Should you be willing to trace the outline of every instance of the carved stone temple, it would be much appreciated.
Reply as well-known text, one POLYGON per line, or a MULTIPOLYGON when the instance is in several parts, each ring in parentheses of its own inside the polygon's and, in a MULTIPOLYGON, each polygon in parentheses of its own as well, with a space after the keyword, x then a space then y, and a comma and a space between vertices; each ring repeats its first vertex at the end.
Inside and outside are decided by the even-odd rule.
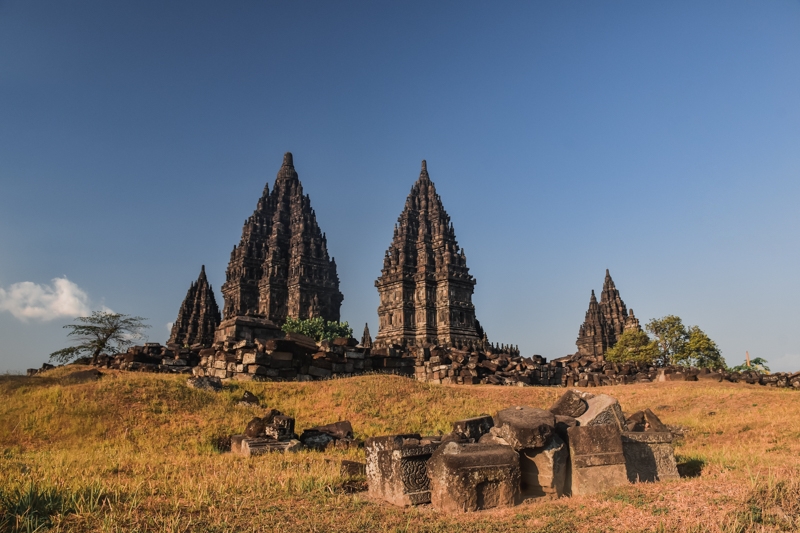
POLYGON ((177 318, 173 324, 168 344, 176 344, 182 346, 190 346, 198 344, 209 347, 214 341, 214 333, 220 322, 220 314, 212 288, 207 279, 204 266, 203 265, 197 281, 192 283, 180 308, 177 318))
MULTIPOLYGON (((287 152, 276 178, 272 191, 266 186, 253 214, 245 221, 239 245, 233 247, 222 290, 225 303, 223 329, 230 329, 228 322, 239 317, 249 317, 242 322, 260 322, 280 327, 288 317, 299 319, 320 317, 330 321, 339 321, 343 296, 339 289, 339 280, 335 261, 328 256, 326 236, 319 227, 308 195, 304 195, 302 186, 294 167, 292 154, 287 152)), ((218 337, 228 334, 223 331, 218 337)))
POLYGON ((580 327, 578 338, 576 342, 579 354, 586 356, 601 356, 610 348, 614 346, 624 331, 632 329, 637 330, 641 329, 639 322, 632 309, 628 311, 607 269, 599 304, 593 289, 591 294, 589 308, 586 313, 584 322, 580 327))
POLYGON ((472 298, 475 282, 468 269, 464 252, 457 243, 453 226, 432 181, 431 182, 424 159, 419 178, 412 188, 395 228, 392 242, 385 254, 381 275, 375 283, 380 295, 379 316, 379 331, 373 344, 378 347, 396 344, 411 346, 436 345, 461 347, 482 341, 483 333, 476 318, 472 298))

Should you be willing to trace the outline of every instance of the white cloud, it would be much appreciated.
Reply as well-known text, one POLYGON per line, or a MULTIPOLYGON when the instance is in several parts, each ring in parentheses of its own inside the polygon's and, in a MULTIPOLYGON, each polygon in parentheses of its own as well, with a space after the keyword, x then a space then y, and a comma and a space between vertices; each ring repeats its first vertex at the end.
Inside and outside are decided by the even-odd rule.
POLYGON ((166 327, 168 331, 170 334, 171 335, 173 324, 173 322, 168 322, 166 325, 166 327))
MULTIPOLYGON (((88 294, 76 284, 70 281, 65 277, 52 279, 50 285, 33 283, 28 281, 12 284, 6 289, 0 287, 0 311, 7 311, 21 321, 33 320, 47 321, 59 318, 71 318, 90 315, 92 310, 88 294)), ((102 305, 101 310, 112 311, 102 305)))

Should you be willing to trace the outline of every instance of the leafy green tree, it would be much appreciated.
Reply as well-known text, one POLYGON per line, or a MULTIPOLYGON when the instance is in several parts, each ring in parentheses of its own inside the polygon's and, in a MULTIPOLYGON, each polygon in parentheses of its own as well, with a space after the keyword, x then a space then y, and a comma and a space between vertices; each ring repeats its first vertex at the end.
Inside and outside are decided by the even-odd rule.
POLYGON ((660 353, 658 343, 652 339, 643 331, 637 329, 624 331, 615 345, 605 353, 605 359, 611 362, 623 363, 632 362, 647 364, 653 364, 654 360, 658 357, 660 353))
POLYGON ((298 319, 288 318, 282 328, 285 333, 299 333, 320 341, 324 339, 332 340, 341 337, 350 338, 353 334, 353 330, 347 322, 326 321, 320 317, 302 320, 298 319))
POLYGON ((688 328, 687 335, 688 339, 680 353, 676 354, 675 362, 682 365, 699 367, 700 368, 728 368, 716 343, 708 337, 709 336, 697 326, 692 326, 688 328))
POLYGON ((740 365, 738 365, 730 369, 731 371, 740 372, 745 372, 750 371, 755 372, 761 374, 770 374, 770 369, 767 365, 768 361, 760 357, 757 357, 750 360, 750 366, 747 366, 746 362, 740 365))
POLYGON ((673 315, 668 315, 659 319, 651 319, 646 326, 646 330, 654 336, 659 349, 659 353, 654 362, 659 366, 665 366, 671 364, 676 364, 677 360, 684 351, 688 338, 688 333, 680 318, 673 315))
POLYGON ((93 364, 97 362, 97 358, 101 353, 116 354, 125 350, 135 342, 146 338, 142 331, 151 326, 144 324, 145 318, 116 313, 94 311, 90 317, 77 317, 78 324, 65 325, 64 328, 73 330, 66 336, 71 337, 78 343, 76 345, 56 351, 50 354, 50 360, 61 363, 67 363, 79 357, 86 355, 91 355, 93 364))

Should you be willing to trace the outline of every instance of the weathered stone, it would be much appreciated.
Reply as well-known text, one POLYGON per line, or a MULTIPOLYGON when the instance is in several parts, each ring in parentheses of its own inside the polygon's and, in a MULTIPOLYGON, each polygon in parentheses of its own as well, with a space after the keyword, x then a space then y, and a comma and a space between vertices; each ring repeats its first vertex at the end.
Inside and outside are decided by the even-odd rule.
POLYGON ((303 194, 302 186, 294 168, 292 153, 286 153, 272 192, 266 186, 254 213, 246 220, 239 246, 234 247, 222 289, 225 301, 224 317, 260 314, 276 324, 283 324, 287 317, 298 318, 321 317, 327 320, 339 321, 342 297, 335 261, 328 256, 326 240, 319 227, 308 196, 303 194))
POLYGON ((622 432, 622 444, 628 480, 632 482, 649 482, 679 478, 672 443, 672 434, 668 432, 659 432, 648 431, 644 432, 622 432))
POLYGON ((568 443, 570 452, 571 472, 571 480, 570 489, 572 495, 583 495, 602 491, 627 484, 628 480, 622 446, 621 434, 617 425, 613 424, 574 427, 568 430, 568 443))
POLYGON ((238 442, 234 452, 233 438, 232 441, 232 452, 248 457, 252 456, 256 456, 271 452, 292 452, 302 450, 302 443, 298 440, 277 441, 273 439, 263 438, 249 438, 245 437, 238 442))
POLYGON ((205 376, 203 377, 192 377, 187 379, 187 386, 198 389, 215 391, 216 392, 222 390, 223 386, 220 378, 211 376, 205 376))
POLYGON ((481 416, 460 420, 453 423, 453 433, 457 434, 465 439, 477 442, 483 435, 487 434, 494 425, 492 417, 488 415, 481 415, 481 416))
POLYGON ((501 410, 496 414, 494 422, 498 430, 497 434, 518 451, 522 449, 542 447, 546 445, 554 434, 555 416, 550 412, 542 409, 525 406, 518 406, 501 410))
POLYGON ((568 390, 548 409, 555 415, 561 415, 576 418, 585 413, 588 408, 588 404, 581 396, 580 391, 568 390))
POLYGON ((584 414, 577 418, 579 426, 588 426, 610 424, 615 425, 619 431, 627 431, 625 419, 618 401, 614 398, 605 394, 601 394, 587 400, 588 408, 584 414))
POLYGON ((420 434, 406 434, 368 438, 365 443, 367 481, 370 496, 384 500, 399 506, 417 505, 430 502, 430 483, 427 473, 427 462, 433 452, 439 447, 439 443, 430 441, 422 446, 420 434))
POLYGON ((278 440, 287 440, 296 438, 294 431, 295 423, 295 419, 291 417, 283 415, 275 415, 271 423, 266 426, 264 431, 266 436, 278 440))
POLYGON ((254 394, 249 391, 245 391, 239 403, 249 405, 259 405, 259 399, 254 394))
POLYGON ((431 502, 434 508, 447 512, 469 512, 500 507, 509 507, 515 505, 520 500, 520 476, 519 455, 509 446, 489 444, 462 444, 450 442, 434 452, 428 463, 428 474, 431 486, 431 502))
POLYGON ((489 433, 485 434, 479 439, 479 443, 486 444, 495 444, 509 446, 510 444, 504 439, 500 435, 499 428, 495 427, 491 427, 489 433))
POLYGON ((183 346, 193 345, 210 346, 214 341, 215 330, 219 326, 221 318, 212 287, 208 282, 203 264, 198 280, 192 283, 180 308, 177 318, 173 324, 168 344, 183 346))
POLYGON ((249 421, 244 432, 244 436, 248 438, 257 438, 265 436, 266 426, 267 425, 262 418, 256 417, 249 421))
POLYGON ((380 277, 375 282, 380 297, 378 334, 374 341, 375 347, 386 347, 393 344, 420 346, 427 344, 458 345, 482 342, 483 332, 476 318, 472 298, 475 282, 467 267, 465 253, 459 248, 451 222, 428 174, 424 160, 419 178, 412 188, 396 226, 392 242, 385 255, 380 277))
POLYGON ((316 426, 309 429, 327 434, 336 439, 353 438, 353 429, 351 423, 345 420, 346 421, 341 421, 330 424, 320 426, 316 426))
POLYGON ((547 446, 543 448, 527 449, 520 450, 521 489, 523 497, 539 497, 548 496, 559 497, 564 495, 567 467, 569 456, 568 446, 561 439, 558 435, 554 435, 547 446))
POLYGON ((324 450, 331 442, 335 440, 331 435, 311 429, 304 430, 299 439, 306 448, 317 450, 324 450))
POLYGON ((555 418, 556 421, 555 426, 555 430, 556 434, 560 437, 562 441, 566 442, 568 438, 567 433, 569 428, 578 426, 578 422, 575 418, 563 415, 556 415, 555 418))

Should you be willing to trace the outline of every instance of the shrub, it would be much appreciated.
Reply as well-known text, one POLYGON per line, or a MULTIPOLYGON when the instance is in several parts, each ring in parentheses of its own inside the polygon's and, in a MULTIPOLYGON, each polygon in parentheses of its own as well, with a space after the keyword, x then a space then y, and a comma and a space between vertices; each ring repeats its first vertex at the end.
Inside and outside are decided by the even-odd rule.
POLYGON ((347 322, 326 321, 320 317, 303 320, 288 318, 282 328, 285 333, 297 333, 305 335, 319 341, 326 339, 330 340, 341 337, 350 338, 353 334, 353 330, 347 322))

